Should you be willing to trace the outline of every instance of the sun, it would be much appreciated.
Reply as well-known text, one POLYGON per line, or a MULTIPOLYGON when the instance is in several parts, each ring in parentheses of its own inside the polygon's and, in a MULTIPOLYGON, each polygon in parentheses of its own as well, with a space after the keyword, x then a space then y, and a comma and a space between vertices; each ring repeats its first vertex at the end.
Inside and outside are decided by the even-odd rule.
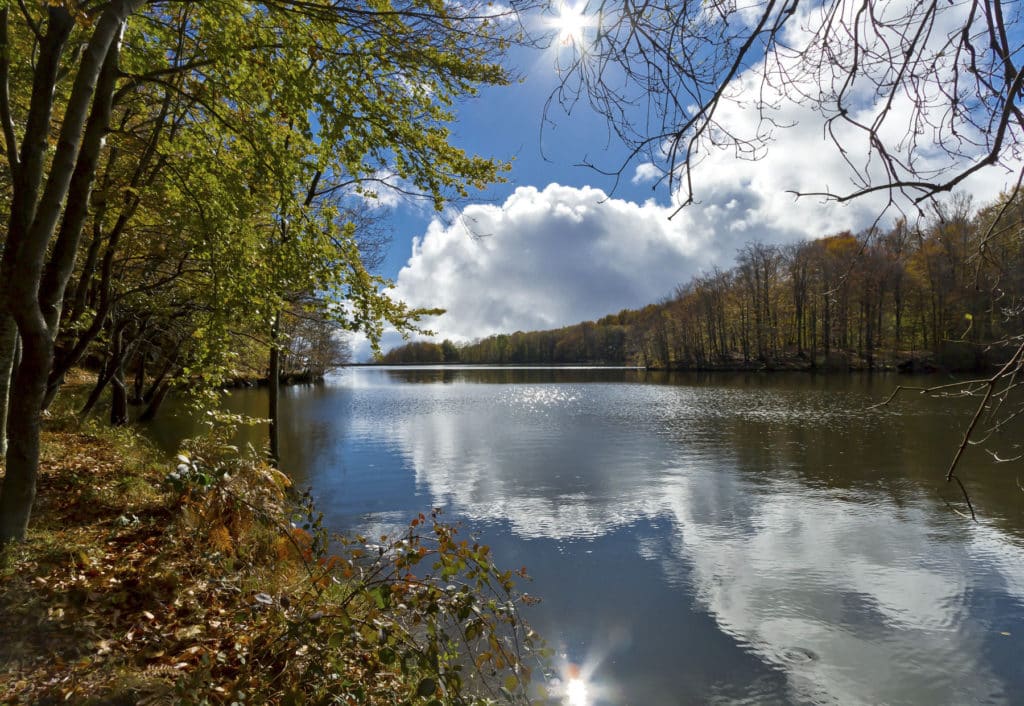
POLYGON ((582 43, 585 30, 592 25, 593 19, 584 13, 585 2, 575 6, 565 3, 560 6, 559 15, 551 20, 551 25, 559 34, 559 42, 565 45, 582 43))

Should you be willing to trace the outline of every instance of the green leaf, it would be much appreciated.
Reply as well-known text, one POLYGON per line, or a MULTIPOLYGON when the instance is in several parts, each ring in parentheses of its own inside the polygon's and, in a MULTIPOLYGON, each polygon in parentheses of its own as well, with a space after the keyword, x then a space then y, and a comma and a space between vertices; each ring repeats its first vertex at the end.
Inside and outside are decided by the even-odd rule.
POLYGON ((370 590, 370 593, 379 609, 385 610, 389 603, 389 593, 379 586, 370 590))

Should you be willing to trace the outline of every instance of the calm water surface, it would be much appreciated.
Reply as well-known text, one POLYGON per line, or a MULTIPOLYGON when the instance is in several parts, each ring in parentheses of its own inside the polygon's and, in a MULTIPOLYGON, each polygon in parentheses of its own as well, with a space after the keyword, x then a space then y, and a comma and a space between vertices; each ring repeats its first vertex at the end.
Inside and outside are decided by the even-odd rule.
MULTIPOLYGON (((905 379, 893 377, 817 377, 806 375, 670 375, 611 369, 459 369, 361 368, 344 370, 323 386, 289 388, 283 396, 282 465, 302 485, 312 485, 329 527, 374 535, 393 531, 421 511, 437 506, 480 533, 504 567, 527 566, 534 579, 526 588, 544 600, 526 616, 567 661, 583 665, 592 704, 649 705, 703 703, 909 704, 1024 703, 1024 496, 1017 484, 1018 464, 994 465, 980 448, 967 453, 962 472, 982 521, 972 525, 946 507, 959 496, 941 481, 969 408, 910 396, 890 408, 868 410, 905 379)), ((265 415, 265 391, 242 391, 231 396, 231 409, 265 415)), ((171 445, 187 425, 161 427, 171 445)))

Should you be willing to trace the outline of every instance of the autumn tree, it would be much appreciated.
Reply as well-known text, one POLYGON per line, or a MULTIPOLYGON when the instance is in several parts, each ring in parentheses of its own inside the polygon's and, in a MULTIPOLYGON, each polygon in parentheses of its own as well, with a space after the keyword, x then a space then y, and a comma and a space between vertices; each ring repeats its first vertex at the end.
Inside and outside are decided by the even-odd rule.
MULTIPOLYGON (((686 369, 828 368, 975 371, 1010 356, 1024 332, 1024 282, 1021 239, 992 237, 993 218, 1018 235, 1024 218, 1021 196, 1005 195, 975 211, 969 199, 954 198, 942 216, 911 226, 901 218, 889 228, 837 233, 781 248, 751 241, 738 249, 733 269, 714 269, 679 285, 672 296, 658 303, 558 329, 499 334, 458 346, 459 360, 474 363, 601 363, 632 362, 651 368, 686 369)), ((437 362, 450 359, 433 343, 418 341, 387 352, 385 362, 437 362)))
MULTIPOLYGON (((591 165, 618 178, 639 161, 658 168, 681 209, 698 199, 700 165, 712 153, 726 151, 738 159, 759 160, 770 150, 779 131, 793 127, 792 107, 817 115, 826 144, 845 165, 848 184, 823 183, 799 194, 842 203, 874 195, 898 214, 918 220, 932 212, 938 201, 981 171, 1001 170, 1009 186, 1008 203, 1016 199, 1024 182, 1024 44, 1019 40, 1024 4, 999 0, 925 0, 921 2, 760 0, 742 4, 727 0, 686 0, 659 3, 627 0, 617 3, 594 1, 580 11, 589 18, 589 28, 570 37, 561 57, 562 82, 551 97, 570 113, 583 102, 607 119, 611 131, 629 150, 617 163, 591 165)), ((917 307, 930 349, 940 350, 942 336, 951 335, 949 314, 957 307, 934 288, 926 311, 917 307)), ((842 295, 821 304, 829 329, 823 344, 849 343, 848 300, 842 295)), ((1024 339, 1005 339, 1015 364, 1004 371, 1004 401, 1024 369, 1024 339)), ((934 286, 955 273, 942 270, 941 242, 932 241, 921 270, 934 286)), ((995 233, 1007 233, 1006 223, 994 217, 971 260, 983 259, 995 233)), ((988 405, 996 381, 987 379, 977 386, 988 405)))

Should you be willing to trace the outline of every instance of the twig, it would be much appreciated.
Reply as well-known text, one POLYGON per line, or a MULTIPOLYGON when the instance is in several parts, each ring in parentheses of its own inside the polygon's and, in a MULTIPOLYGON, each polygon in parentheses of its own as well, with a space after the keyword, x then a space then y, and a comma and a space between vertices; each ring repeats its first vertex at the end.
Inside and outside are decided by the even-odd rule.
POLYGON ((975 428, 991 397, 994 389, 994 379, 989 385, 985 395, 975 412, 971 421, 964 433, 963 438, 950 464, 946 474, 946 478, 947 482, 955 477, 954 472, 958 463, 969 443, 970 437, 975 428))
POLYGON ((1024 352, 1024 346, 1021 346, 1014 354, 1006 364, 994 375, 987 380, 987 390, 972 419, 964 434, 962 441, 946 473, 947 482, 954 477, 954 471, 968 444, 971 436, 987 405, 993 394, 997 381, 1018 362, 1022 352, 1024 352))
MULTIPOLYGON (((962 482, 960 481, 959 477, 952 473, 951 478, 956 481, 960 488, 966 503, 970 511, 970 519, 977 523, 976 515, 968 493, 962 482)), ((947 505, 957 513, 965 517, 968 517, 951 506, 947 500, 947 505)))

